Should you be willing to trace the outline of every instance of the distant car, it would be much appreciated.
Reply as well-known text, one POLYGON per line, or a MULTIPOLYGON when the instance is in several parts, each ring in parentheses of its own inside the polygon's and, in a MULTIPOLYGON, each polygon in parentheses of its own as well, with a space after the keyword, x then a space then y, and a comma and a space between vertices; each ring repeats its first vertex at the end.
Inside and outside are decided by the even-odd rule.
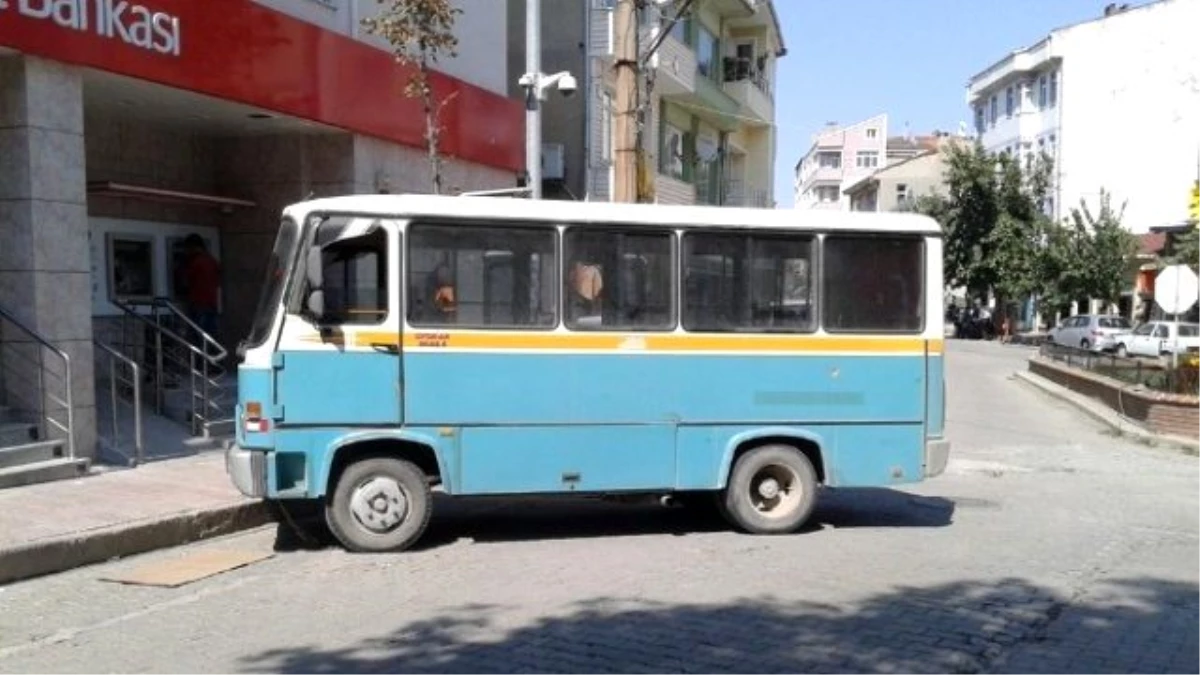
POLYGON ((1135 330, 1116 336, 1116 350, 1119 356, 1136 356, 1157 357, 1174 352, 1183 355, 1200 350, 1200 324, 1169 321, 1153 321, 1139 325, 1135 330))
POLYGON ((1120 334, 1129 332, 1132 328, 1131 323, 1124 317, 1117 315, 1082 314, 1066 318, 1056 327, 1049 331, 1047 340, 1056 344, 1075 347, 1091 351, 1110 351, 1118 347, 1114 337, 1120 334))

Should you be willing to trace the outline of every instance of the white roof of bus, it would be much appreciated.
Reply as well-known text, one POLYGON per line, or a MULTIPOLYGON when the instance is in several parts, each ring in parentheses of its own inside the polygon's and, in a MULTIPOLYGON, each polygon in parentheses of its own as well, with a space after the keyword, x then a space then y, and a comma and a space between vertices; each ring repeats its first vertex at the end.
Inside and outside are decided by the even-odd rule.
POLYGON ((533 200, 521 198, 477 196, 443 196, 412 194, 392 195, 364 194, 322 198, 294 204, 285 209, 286 214, 299 219, 313 211, 398 217, 431 216, 450 218, 589 223, 633 225, 675 225, 775 229, 809 229, 821 231, 865 231, 940 234, 941 228, 934 219, 919 214, 903 213, 721 207, 552 200, 533 200))

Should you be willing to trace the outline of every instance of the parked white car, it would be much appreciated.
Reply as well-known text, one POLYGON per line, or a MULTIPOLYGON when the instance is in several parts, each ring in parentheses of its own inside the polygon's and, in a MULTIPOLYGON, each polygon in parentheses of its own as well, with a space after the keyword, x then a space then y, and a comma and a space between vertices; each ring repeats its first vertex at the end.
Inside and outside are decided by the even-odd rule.
POLYGON ((1153 321, 1139 325, 1134 331, 1116 336, 1116 351, 1119 356, 1136 356, 1157 357, 1173 353, 1184 354, 1191 350, 1200 349, 1200 324, 1169 321, 1153 321))
POLYGON ((1115 336, 1132 330, 1132 324, 1124 317, 1117 315, 1082 314, 1066 318, 1057 327, 1050 330, 1047 337, 1048 341, 1060 345, 1080 348, 1093 351, 1109 351, 1116 348, 1115 336))

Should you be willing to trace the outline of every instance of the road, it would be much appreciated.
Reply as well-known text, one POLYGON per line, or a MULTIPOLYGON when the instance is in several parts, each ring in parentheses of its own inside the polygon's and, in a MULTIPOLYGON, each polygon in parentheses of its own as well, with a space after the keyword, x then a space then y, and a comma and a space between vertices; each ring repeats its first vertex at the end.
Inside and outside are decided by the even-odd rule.
POLYGON ((621 505, 461 504, 435 518, 428 547, 407 554, 357 557, 328 546, 301 544, 272 528, 0 588, 0 671, 392 672, 603 671, 1109 672, 1197 672, 1200 477, 1196 458, 1114 437, 1087 418, 1009 376, 1024 364, 1025 349, 988 343, 950 343, 948 431, 955 445, 946 475, 902 490, 830 491, 821 498, 812 528, 791 537, 751 537, 683 511, 621 505), (101 580, 112 573, 206 550, 277 551, 268 560, 174 589, 122 585, 101 580))

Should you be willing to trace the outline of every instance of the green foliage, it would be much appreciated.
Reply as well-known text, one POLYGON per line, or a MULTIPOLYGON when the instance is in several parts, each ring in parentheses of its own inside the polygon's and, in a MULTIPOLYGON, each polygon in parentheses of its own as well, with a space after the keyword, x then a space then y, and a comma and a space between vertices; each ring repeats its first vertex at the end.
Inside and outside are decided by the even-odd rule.
POLYGON ((440 130, 438 119, 441 108, 449 101, 436 102, 429 76, 431 68, 442 55, 456 56, 458 41, 453 32, 456 16, 463 11, 452 6, 450 0, 377 0, 383 7, 377 16, 363 20, 364 27, 370 32, 383 38, 389 43, 398 62, 416 68, 406 84, 404 93, 408 98, 421 98, 426 122, 426 139, 433 193, 441 193, 440 158, 438 152, 440 130))
POLYGON ((1083 202, 1067 221, 1057 224, 1044 215, 1041 206, 1049 194, 1052 181, 1052 160, 1046 155, 1026 157, 1024 161, 1004 153, 988 153, 977 141, 974 145, 952 144, 943 149, 945 194, 919 197, 910 209, 934 218, 942 225, 944 237, 945 275, 948 284, 965 287, 971 296, 981 299, 993 294, 1003 302, 1035 295, 1042 298, 1044 306, 1058 308, 1081 296, 1116 301, 1124 287, 1136 249, 1136 239, 1121 226, 1121 213, 1112 208, 1109 195, 1102 191, 1099 210, 1095 217, 1083 202))

